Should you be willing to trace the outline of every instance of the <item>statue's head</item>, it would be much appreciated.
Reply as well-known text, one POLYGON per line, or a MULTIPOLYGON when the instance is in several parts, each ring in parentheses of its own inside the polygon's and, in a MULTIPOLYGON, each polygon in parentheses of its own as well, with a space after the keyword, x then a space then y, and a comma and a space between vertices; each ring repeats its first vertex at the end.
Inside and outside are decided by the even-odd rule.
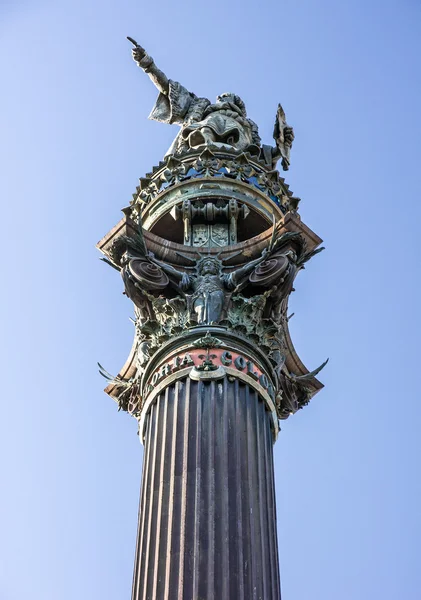
POLYGON ((191 122, 182 129, 181 136, 189 149, 195 149, 201 146, 210 145, 223 147, 230 146, 239 151, 244 151, 252 145, 259 146, 260 142, 257 127, 251 120, 247 119, 245 105, 239 96, 227 92, 218 96, 215 104, 210 105, 200 114, 200 118, 191 122))
POLYGON ((231 103, 237 106, 241 111, 243 118, 247 116, 245 104, 239 96, 230 92, 226 92, 216 97, 217 103, 231 103))
POLYGON ((209 257, 201 259, 198 263, 198 271, 199 275, 218 275, 220 271, 221 263, 217 258, 209 257))

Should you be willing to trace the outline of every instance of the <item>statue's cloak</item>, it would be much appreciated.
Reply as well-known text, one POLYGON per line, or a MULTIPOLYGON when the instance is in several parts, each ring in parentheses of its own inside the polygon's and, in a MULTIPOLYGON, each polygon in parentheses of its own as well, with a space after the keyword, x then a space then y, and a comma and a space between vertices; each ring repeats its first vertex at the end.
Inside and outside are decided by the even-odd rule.
POLYGON ((168 94, 160 93, 148 118, 164 123, 181 125, 181 129, 166 155, 174 154, 181 151, 189 149, 188 137, 196 130, 200 130, 206 128, 214 133, 213 139, 223 144, 232 145, 233 141, 236 147, 246 148, 258 137, 257 128, 254 122, 244 116, 240 108, 228 102, 220 102, 213 104, 206 98, 200 98, 175 81, 169 80, 169 89, 168 94), (227 141, 231 137, 231 142, 227 141))

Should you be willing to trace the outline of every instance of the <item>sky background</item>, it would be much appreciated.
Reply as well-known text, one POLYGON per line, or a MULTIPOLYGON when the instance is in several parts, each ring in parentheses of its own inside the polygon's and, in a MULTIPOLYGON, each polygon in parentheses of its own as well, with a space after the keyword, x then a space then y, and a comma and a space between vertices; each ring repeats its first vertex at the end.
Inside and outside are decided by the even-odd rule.
POLYGON ((275 451, 282 600, 419 600, 421 596, 420 370, 420 178, 421 0, 300 0, 144 2, 107 0, 3 1, 0 5, 0 139, 2 239, 1 350, 2 380, 0 438, 1 474, 0 515, 0 600, 121 600, 130 597, 142 456, 134 419, 118 411, 106 394, 95 361, 117 374, 130 351, 133 334, 131 303, 122 295, 122 283, 117 273, 99 261, 95 243, 118 221, 140 178, 162 159, 178 128, 146 120, 157 94, 152 84, 132 61, 126 34, 143 44, 167 75, 203 97, 233 90, 245 100, 249 116, 258 123, 264 143, 270 143, 277 103, 281 101, 296 135, 287 181, 301 201, 301 219, 323 238, 327 250, 312 260, 298 279, 290 305, 292 337, 301 359, 312 370, 328 356, 331 360, 320 377, 327 387, 304 409, 284 423, 275 451))

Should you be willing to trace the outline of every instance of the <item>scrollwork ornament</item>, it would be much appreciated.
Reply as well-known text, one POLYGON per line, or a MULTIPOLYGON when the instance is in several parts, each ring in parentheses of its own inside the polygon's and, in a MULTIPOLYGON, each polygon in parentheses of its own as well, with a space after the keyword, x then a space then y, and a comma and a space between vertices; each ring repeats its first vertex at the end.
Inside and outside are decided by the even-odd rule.
POLYGON ((142 259, 131 259, 128 266, 131 275, 141 287, 143 289, 147 291, 156 290, 164 290, 169 284, 169 278, 158 265, 142 259))
POLYGON ((285 276, 288 272, 290 264, 288 258, 284 255, 277 255, 269 258, 256 267, 254 271, 250 274, 249 279, 250 283, 255 286, 268 287, 275 283, 279 284, 283 283, 285 276))

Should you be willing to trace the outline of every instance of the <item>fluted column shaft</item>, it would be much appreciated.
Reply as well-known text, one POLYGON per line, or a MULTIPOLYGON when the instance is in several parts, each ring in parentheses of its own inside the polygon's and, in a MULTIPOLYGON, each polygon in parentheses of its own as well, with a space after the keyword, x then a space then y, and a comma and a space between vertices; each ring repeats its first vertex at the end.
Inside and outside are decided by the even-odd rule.
POLYGON ((132 600, 280 600, 273 460, 270 416, 258 394, 253 388, 237 379, 230 381, 226 377, 220 381, 193 381, 187 378, 172 383, 156 399, 146 419, 145 448, 132 600))

